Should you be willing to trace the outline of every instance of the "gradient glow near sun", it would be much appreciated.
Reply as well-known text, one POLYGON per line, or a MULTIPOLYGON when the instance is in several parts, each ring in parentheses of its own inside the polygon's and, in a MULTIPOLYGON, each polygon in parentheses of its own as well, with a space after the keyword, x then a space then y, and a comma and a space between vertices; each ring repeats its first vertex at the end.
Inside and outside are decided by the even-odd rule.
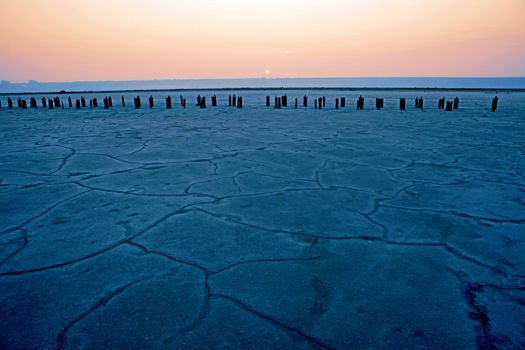
POLYGON ((147 0, 102 0, 80 1, 58 0, 1 0, 0 5, 0 80, 25 81, 32 79, 44 81, 157 79, 180 78, 238 78, 268 76, 278 77, 422 76, 525 76, 525 1, 521 0, 351 0, 147 0), (273 68, 261 71, 260 66, 273 68))

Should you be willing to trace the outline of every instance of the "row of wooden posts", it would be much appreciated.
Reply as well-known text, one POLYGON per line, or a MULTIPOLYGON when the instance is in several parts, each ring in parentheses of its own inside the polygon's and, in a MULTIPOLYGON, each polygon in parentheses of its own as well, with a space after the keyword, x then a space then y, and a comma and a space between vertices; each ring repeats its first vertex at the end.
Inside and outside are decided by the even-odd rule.
MULTIPOLYGON (((450 111, 459 109, 459 98, 457 97, 450 101, 446 101, 445 97, 438 100, 438 109, 443 109, 446 111, 450 111)), ((64 102, 57 97, 47 99, 42 96, 41 103, 42 107, 51 109, 58 108, 64 108, 64 102)), ((228 98, 228 107, 243 108, 243 96, 230 95, 228 98)), ((288 98, 285 94, 284 96, 276 96, 274 100, 274 108, 279 109, 288 107, 288 98)), ((326 108, 326 97, 314 98, 314 109, 321 109, 326 108)), ((335 98, 335 109, 346 108, 346 97, 335 98)), ((75 100, 75 109, 87 108, 87 101, 82 97, 75 100)), ((206 97, 198 95, 196 103, 196 106, 202 109, 206 108, 206 97)), ((113 107, 113 101, 111 96, 103 98, 104 109, 108 109, 113 107)), ((424 100, 422 96, 415 99, 415 108, 424 110, 424 100)), ((28 109, 26 100, 18 98, 17 103, 18 108, 23 109, 28 109)), ((357 100, 357 110, 363 110, 365 100, 361 95, 357 100)), ((381 110, 384 106, 384 98, 376 98, 376 109, 381 110)), ((89 100, 89 108, 98 108, 98 101, 96 97, 89 100)), ((140 96, 134 97, 134 106, 137 110, 141 108, 141 101, 140 96)), ((497 96, 492 99, 492 112, 496 112, 498 105, 498 98, 497 96)), ((30 100, 29 108, 37 109, 37 101, 33 96, 30 100)), ((406 110, 406 99, 401 97, 399 105, 400 110, 406 110)), ((166 99, 166 108, 171 109, 173 105, 171 97, 169 95, 166 99)), ((187 107, 187 99, 180 95, 180 104, 183 108, 187 107)), ((211 98, 212 107, 217 107, 217 98, 215 94, 211 98)), ((302 105, 304 108, 308 107, 308 98, 305 94, 302 105)), ((154 108, 154 99, 151 95, 148 100, 150 108, 154 108)), ((266 107, 271 107, 271 97, 266 95, 266 107)), ((13 100, 9 97, 7 101, 9 110, 13 108, 13 100)), ((73 108, 73 102, 70 96, 67 100, 69 108, 73 108)), ((123 95, 121 101, 122 106, 125 107, 125 100, 123 95)), ((298 100, 296 97, 294 107, 298 109, 298 100)), ((0 101, 0 109, 3 108, 0 101)))

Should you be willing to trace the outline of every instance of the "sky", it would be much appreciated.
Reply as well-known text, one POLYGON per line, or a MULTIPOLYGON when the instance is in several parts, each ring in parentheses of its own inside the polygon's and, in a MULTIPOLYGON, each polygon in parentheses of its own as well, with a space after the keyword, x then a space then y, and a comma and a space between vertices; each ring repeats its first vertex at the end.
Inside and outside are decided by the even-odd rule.
POLYGON ((525 76, 525 0, 146 0, 0 0, 0 79, 18 83, 33 80, 49 82, 60 81, 280 77, 384 77, 525 76))

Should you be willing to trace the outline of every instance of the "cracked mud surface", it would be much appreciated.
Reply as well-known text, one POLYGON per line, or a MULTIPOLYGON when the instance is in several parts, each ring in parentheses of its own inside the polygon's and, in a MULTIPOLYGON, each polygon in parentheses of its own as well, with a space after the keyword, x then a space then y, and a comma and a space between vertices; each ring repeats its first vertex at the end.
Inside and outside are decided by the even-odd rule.
MULTIPOLYGON (((354 110, 276 110, 263 108, 265 92, 245 92, 246 109, 143 109, 115 107, 109 110, 0 110, 0 349, 146 349, 334 349, 405 348, 512 349, 525 348, 525 97, 523 93, 500 94, 501 110, 492 115, 487 109, 492 95, 475 92, 460 93, 461 109, 449 114, 431 107, 440 96, 423 92, 428 111, 396 111, 398 96, 413 97, 414 92, 384 92, 386 110, 371 110, 373 94, 365 95, 369 107, 360 113, 354 110)), ((329 101, 349 93, 322 92, 329 101)))

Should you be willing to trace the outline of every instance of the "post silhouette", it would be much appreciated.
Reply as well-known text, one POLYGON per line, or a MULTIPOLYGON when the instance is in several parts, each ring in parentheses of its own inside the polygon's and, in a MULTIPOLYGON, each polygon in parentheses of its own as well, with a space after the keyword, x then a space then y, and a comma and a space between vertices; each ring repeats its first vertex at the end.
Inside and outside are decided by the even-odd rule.
POLYGON ((323 98, 321 97, 319 97, 318 101, 318 105, 319 109, 322 109, 323 105, 323 98))
POLYGON ((172 107, 172 101, 170 96, 166 97, 166 107, 167 109, 171 109, 172 107))
POLYGON ((496 112, 496 111, 498 107, 498 100, 499 102, 498 96, 495 96, 493 100, 492 101, 492 109, 491 107, 492 112, 496 112))
POLYGON ((266 96, 266 107, 270 107, 270 96, 266 96))
POLYGON ((8 109, 12 109, 13 107, 13 103, 11 98, 8 98, 8 109))
POLYGON ((108 104, 111 109, 113 106, 112 98, 110 95, 108 98, 108 104))
POLYGON ((72 108, 72 100, 70 96, 68 98, 68 102, 69 108, 72 108))
POLYGON ((318 101, 316 98, 314 101, 314 109, 318 109, 318 101))
POLYGON ((288 105, 287 103, 288 99, 287 101, 287 97, 285 94, 282 98, 282 107, 287 107, 288 105))
POLYGON ((138 95, 135 99, 134 97, 134 103, 135 109, 140 109, 141 107, 141 101, 139 96, 138 95))
POLYGON ((459 107, 459 99, 457 96, 454 100, 453 107, 453 109, 457 110, 459 107))
POLYGON ((438 105, 438 109, 444 109, 445 107, 445 97, 444 97, 440 99, 439 98, 438 105))
POLYGON ((37 103, 36 99, 32 97, 30 100, 30 108, 35 109, 37 109, 37 103))
POLYGON ((212 107, 217 107, 217 99, 216 95, 213 95, 212 98, 212 107))
POLYGON ((90 99, 89 106, 90 109, 94 108, 93 107, 93 101, 94 100, 90 99))
POLYGON ((323 108, 326 107, 326 98, 324 97, 322 97, 322 102, 323 108))
POLYGON ((52 99, 48 99, 48 108, 50 109, 54 109, 54 103, 52 99))
POLYGON ((303 107, 305 107, 305 109, 308 105, 308 97, 305 95, 303 98, 303 107))
POLYGON ((109 103, 107 97, 106 97, 103 99, 104 109, 108 109, 109 107, 109 103))
POLYGON ((21 98, 18 98, 17 102, 17 106, 19 109, 22 108, 22 102, 21 98))
POLYGON ((337 107, 335 107, 337 111, 339 108, 339 98, 336 98, 335 102, 336 106, 337 107))
POLYGON ((401 98, 400 101, 400 109, 401 111, 405 111, 406 109, 406 100, 405 98, 401 98))
POLYGON ((296 97, 295 102, 295 109, 299 108, 298 107, 298 100, 296 97))
POLYGON ((232 100, 232 105, 234 108, 237 104, 237 99, 236 95, 233 95, 232 100))
POLYGON ((42 100, 42 106, 43 108, 47 108, 47 101, 45 97, 42 97, 41 102, 42 100))
POLYGON ((416 97, 415 104, 415 108, 418 109, 419 109, 419 98, 416 97))
POLYGON ((81 109, 81 105, 80 100, 77 99, 75 105, 77 110, 81 109))
POLYGON ((94 108, 98 108, 98 100, 95 96, 95 98, 93 98, 93 106, 94 108))
POLYGON ((25 109, 23 110, 27 109, 27 101, 26 100, 22 100, 22 109, 25 109))
POLYGON ((125 107, 125 101, 124 96, 121 96, 121 99, 122 107, 125 107))
POLYGON ((154 100, 152 96, 150 96, 149 99, 149 105, 150 109, 154 107, 154 100))
POLYGON ((206 99, 205 97, 201 97, 200 99, 200 103, 199 107, 202 109, 205 109, 206 107, 206 99))
POLYGON ((228 100, 228 107, 231 107, 232 105, 232 97, 233 96, 229 95, 228 100))
POLYGON ((448 101, 447 100, 446 105, 445 111, 450 112, 453 110, 453 103, 452 101, 448 101))
POLYGON ((86 101, 84 97, 81 97, 81 102, 82 108, 86 108, 86 101))
POLYGON ((343 108, 343 110, 346 106, 346 99, 347 98, 343 97, 341 99, 341 108, 343 108))
POLYGON ((237 104, 237 108, 238 108, 242 109, 243 107, 243 100, 242 96, 239 96, 238 99, 237 104))

